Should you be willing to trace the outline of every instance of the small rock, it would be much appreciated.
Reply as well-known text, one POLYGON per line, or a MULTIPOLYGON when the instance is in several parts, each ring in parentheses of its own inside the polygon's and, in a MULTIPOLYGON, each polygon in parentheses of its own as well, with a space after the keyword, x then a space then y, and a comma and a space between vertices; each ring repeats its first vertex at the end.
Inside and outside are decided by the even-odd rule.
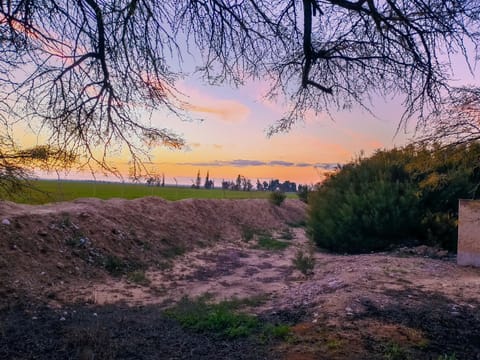
POLYGON ((96 317, 98 316, 97 313, 93 313, 93 316, 96 317))
POLYGON ((345 310, 348 314, 348 312, 352 313, 353 311, 353 309, 349 307, 346 307, 345 310))
POLYGON ((42 276, 46 274, 47 273, 43 271, 43 272, 40 273, 41 276, 42 274, 42 276))
POLYGON ((38 319, 35 315, 34 317, 33 315, 32 320, 37 320, 38 319))
POLYGON ((38 235, 43 236, 47 236, 48 234, 44 229, 40 229, 37 233, 38 235))
POLYGON ((82 218, 89 218, 90 216, 90 214, 86 212, 81 212, 79 216, 82 218))
POLYGON ((64 269, 65 267, 65 265, 63 263, 59 262, 57 262, 56 265, 58 269, 64 269))
POLYGON ((64 321, 67 319, 65 317, 61 317, 60 320, 60 321, 64 321))
POLYGON ((6 218, 2 220, 2 224, 4 225, 8 225, 7 226, 11 224, 10 220, 6 218))

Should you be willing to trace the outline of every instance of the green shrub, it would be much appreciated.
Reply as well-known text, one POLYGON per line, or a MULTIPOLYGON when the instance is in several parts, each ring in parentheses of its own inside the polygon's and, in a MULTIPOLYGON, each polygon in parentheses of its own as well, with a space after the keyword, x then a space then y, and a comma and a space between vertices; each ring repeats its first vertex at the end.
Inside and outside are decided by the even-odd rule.
POLYGON ((345 166, 337 173, 331 176, 309 196, 309 232, 312 238, 320 247, 339 252, 354 253, 381 250, 413 240, 428 245, 439 245, 451 250, 456 248, 458 208, 458 199, 476 197, 476 191, 480 182, 480 170, 477 164, 480 156, 480 143, 444 148, 437 147, 413 146, 385 151, 378 151, 369 158, 360 158, 345 166))
POLYGON ((269 198, 270 202, 274 205, 279 206, 283 203, 286 198, 286 194, 284 192, 280 191, 274 191, 270 193, 269 198))

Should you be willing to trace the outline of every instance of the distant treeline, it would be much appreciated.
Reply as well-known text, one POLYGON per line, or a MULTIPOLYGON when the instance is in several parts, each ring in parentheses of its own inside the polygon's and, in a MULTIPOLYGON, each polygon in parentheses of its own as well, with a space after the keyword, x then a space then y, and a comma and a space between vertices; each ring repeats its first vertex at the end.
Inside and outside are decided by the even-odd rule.
MULTIPOLYGON (((278 179, 273 179, 269 181, 261 181, 257 178, 255 186, 252 181, 244 176, 239 174, 234 181, 232 180, 222 180, 221 185, 221 189, 225 190, 246 191, 250 191, 254 190, 259 191, 270 191, 293 192, 303 192, 310 188, 308 185, 297 185, 295 182, 287 181, 282 182, 278 179)), ((195 179, 190 187, 196 189, 204 188, 207 189, 215 189, 215 182, 210 177, 209 171, 208 170, 204 180, 202 179, 200 171, 198 171, 195 179)), ((165 187, 165 175, 163 174, 152 174, 146 177, 145 183, 149 186, 165 187)))

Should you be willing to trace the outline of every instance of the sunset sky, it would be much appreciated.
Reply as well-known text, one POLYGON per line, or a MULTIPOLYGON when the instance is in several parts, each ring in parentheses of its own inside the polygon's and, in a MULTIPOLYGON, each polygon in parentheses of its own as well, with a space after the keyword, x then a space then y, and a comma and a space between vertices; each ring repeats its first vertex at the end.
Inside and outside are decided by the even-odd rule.
MULTIPOLYGON (((391 99, 373 98, 371 108, 375 116, 358 107, 349 110, 333 113, 333 120, 326 114, 307 113, 306 122, 297 124, 290 132, 278 134, 268 139, 265 131, 281 117, 288 104, 267 100, 265 96, 269 85, 263 81, 251 82, 239 88, 234 88, 228 85, 216 86, 208 85, 194 76, 188 76, 177 83, 177 88, 189 98, 188 110, 192 118, 204 120, 181 121, 166 112, 159 111, 154 113, 151 119, 152 125, 170 129, 184 138, 187 145, 183 150, 173 150, 160 147, 153 150, 150 169, 160 174, 164 172, 167 183, 192 184, 199 170, 204 179, 207 171, 218 187, 222 179, 233 180, 240 174, 255 182, 273 179, 294 181, 301 184, 314 184, 322 180, 325 170, 349 161, 362 151, 367 155, 380 148, 390 148, 403 145, 414 137, 414 121, 409 125, 410 130, 401 129, 397 131, 403 110, 400 98, 391 99)), ((473 84, 474 79, 460 60, 455 76, 463 84, 473 84)), ((59 177, 74 179, 91 179, 92 175, 87 172, 71 171, 67 174, 61 172, 59 177)), ((125 156, 114 158, 115 166, 122 170, 128 181, 128 160, 125 156)), ((119 181, 112 174, 107 177, 99 173, 94 176, 101 180, 119 181)), ((39 177, 57 177, 56 173, 39 173, 39 177)))
MULTIPOLYGON (((189 78, 178 83, 178 88, 189 97, 191 118, 202 118, 204 121, 181 121, 167 113, 157 112, 152 115, 152 125, 170 129, 185 138, 187 146, 182 150, 173 150, 160 147, 153 150, 151 169, 156 172, 165 174, 167 183, 191 184, 199 170, 203 179, 208 171, 218 187, 222 179, 234 180, 239 173, 255 182, 272 179, 288 180, 303 184, 314 184, 322 180, 325 169, 347 162, 363 150, 367 155, 376 149, 403 145, 413 136, 413 132, 396 131, 403 111, 400 99, 387 101, 380 98, 373 106, 374 116, 360 108, 334 113, 333 120, 326 114, 307 113, 306 122, 297 124, 290 132, 267 137, 266 130, 279 119, 288 105, 269 101, 264 97, 268 85, 261 82, 249 83, 238 89, 227 86, 209 86, 194 78, 189 78)), ((91 173, 71 171, 67 174, 60 173, 61 178, 92 179, 91 173)), ((119 157, 115 161, 118 168, 127 170, 128 159, 119 157)), ((97 174, 96 179, 118 181, 114 177, 97 174)), ((40 173, 39 177, 57 177, 56 173, 40 173)))

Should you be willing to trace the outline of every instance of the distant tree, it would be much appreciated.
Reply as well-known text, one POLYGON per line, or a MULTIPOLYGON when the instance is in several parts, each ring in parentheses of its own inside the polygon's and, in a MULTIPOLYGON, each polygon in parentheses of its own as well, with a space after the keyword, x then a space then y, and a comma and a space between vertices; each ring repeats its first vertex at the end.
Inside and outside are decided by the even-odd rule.
POLYGON ((161 187, 165 187, 165 176, 163 172, 162 175, 161 187))
POLYGON ((251 191, 253 187, 253 186, 250 179, 247 179, 246 181, 245 190, 247 191, 251 191))
POLYGON ((262 191, 264 190, 263 188, 263 184, 258 180, 260 179, 257 179, 256 186, 257 191, 262 191))
POLYGON ((212 181, 209 177, 209 171, 207 171, 207 174, 205 180, 204 188, 207 189, 212 189, 214 188, 214 184, 213 179, 212 181))
POLYGON ((264 191, 268 191, 269 189, 269 183, 267 181, 263 181, 263 189, 264 191))
POLYGON ((196 189, 200 189, 201 181, 200 170, 198 170, 195 183, 194 186, 196 189))
POLYGON ((235 185, 235 190, 241 190, 242 186, 242 176, 239 174, 237 177, 235 185))

